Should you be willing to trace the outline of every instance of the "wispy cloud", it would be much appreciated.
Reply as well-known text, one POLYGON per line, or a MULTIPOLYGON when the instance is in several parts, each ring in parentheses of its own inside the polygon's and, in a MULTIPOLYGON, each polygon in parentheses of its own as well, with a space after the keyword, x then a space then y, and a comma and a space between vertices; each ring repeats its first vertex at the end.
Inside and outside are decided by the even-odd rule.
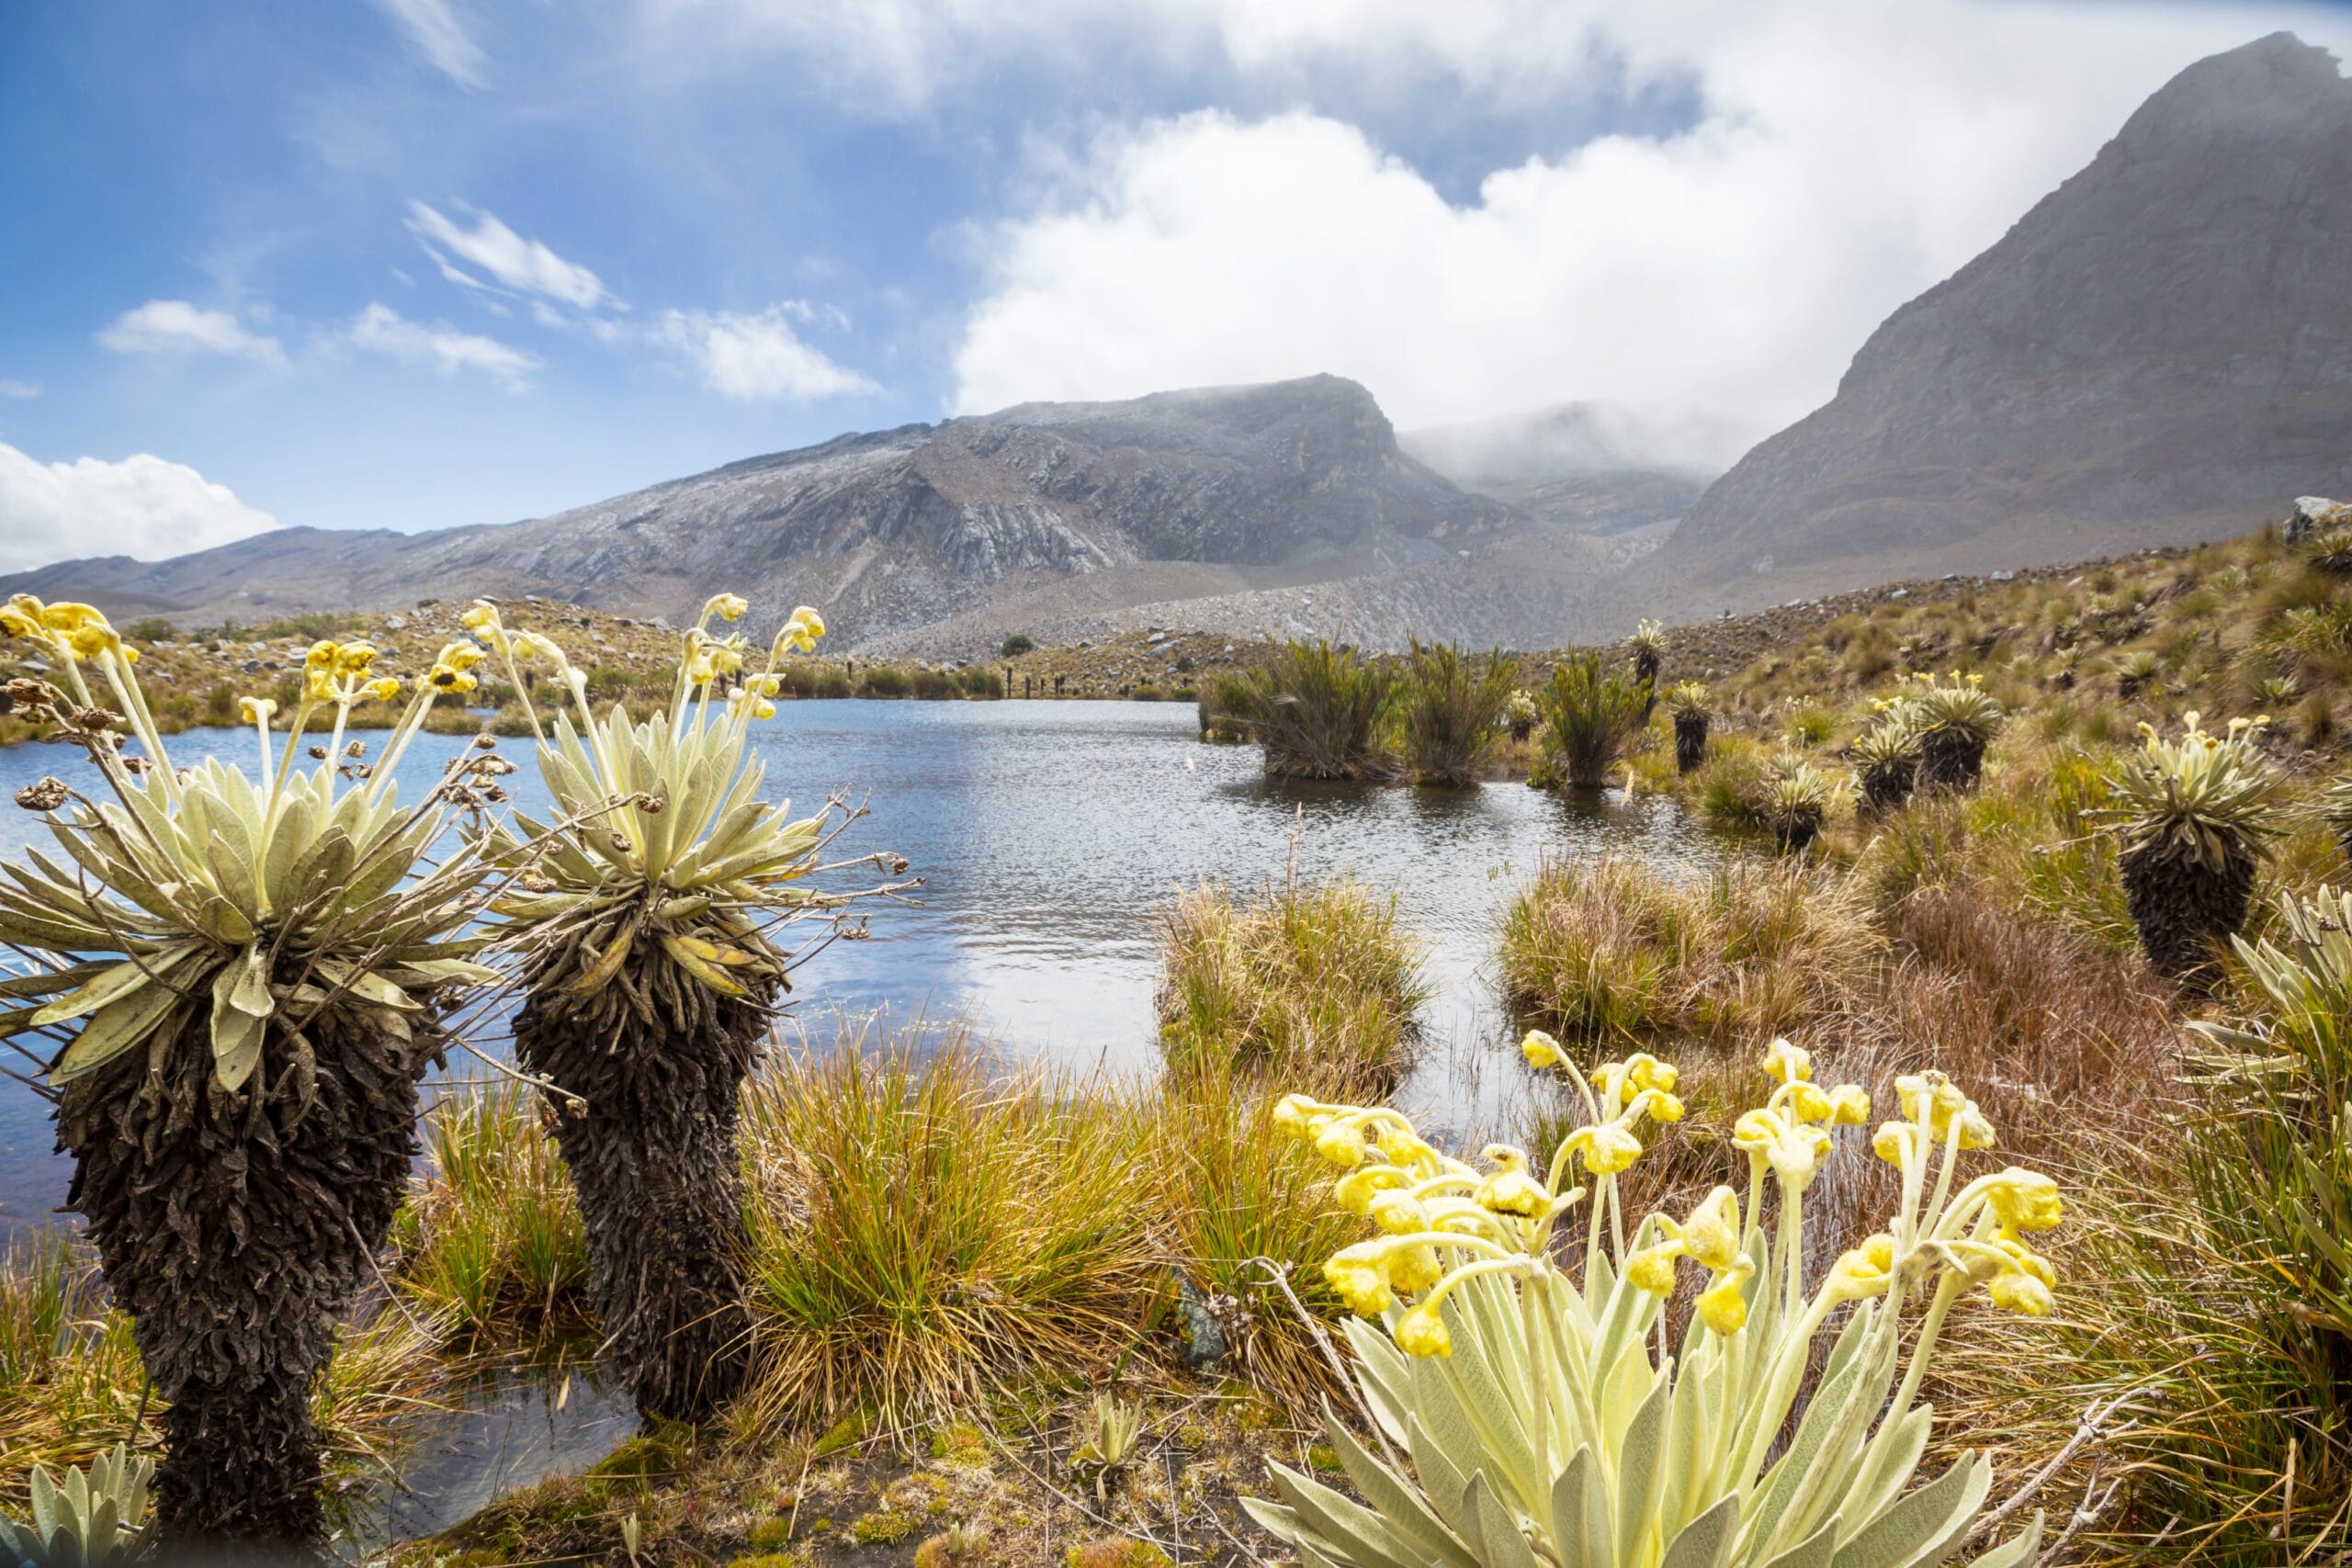
POLYGON ((0 378, 0 397, 15 400, 28 400, 39 398, 43 388, 38 383, 11 378, 0 378))
POLYGON ((619 306, 593 270, 565 259, 541 242, 524 238, 491 213, 472 209, 474 223, 468 229, 423 201, 412 201, 408 224, 448 280, 476 289, 485 286, 453 265, 445 253, 472 265, 510 289, 544 298, 583 310, 619 306))
POLYGON ((412 47, 431 65, 464 86, 481 87, 485 81, 486 58, 446 0, 377 0, 379 6, 406 35, 412 47))
POLYGON ((389 306, 372 302, 355 318, 345 336, 352 345, 448 377, 466 372, 484 374, 514 392, 526 389, 541 362, 537 357, 485 336, 464 333, 442 324, 427 325, 408 321, 389 306))
POLYGON ((288 363, 282 345, 276 337, 252 333, 229 312, 200 308, 182 299, 153 299, 123 313, 96 335, 96 343, 111 351, 129 354, 182 353, 220 355, 281 368, 288 363))
POLYGON ((114 463, 88 457, 74 462, 41 463, 13 446, 0 443, 0 569, 17 570, 72 557, 122 554, 147 560, 219 545, 279 525, 276 518, 240 501, 226 486, 207 479, 192 468, 141 453, 114 463))
POLYGON ((799 338, 791 322, 808 318, 808 308, 795 300, 755 314, 670 310, 663 313, 654 337, 684 355, 695 367, 704 385, 723 397, 741 401, 811 401, 827 397, 879 390, 866 377, 842 367, 799 338))

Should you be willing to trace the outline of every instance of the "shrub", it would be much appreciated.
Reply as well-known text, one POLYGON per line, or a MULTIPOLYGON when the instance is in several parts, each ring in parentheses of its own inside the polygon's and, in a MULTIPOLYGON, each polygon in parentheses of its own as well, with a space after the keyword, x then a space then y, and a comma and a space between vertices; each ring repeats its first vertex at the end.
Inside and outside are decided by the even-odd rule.
POLYGON ((2120 868, 2133 920, 2153 967, 2170 977, 2187 977, 2208 967, 2244 923, 2263 845, 2278 829, 2273 775, 2246 737, 2249 720, 2233 720, 2225 738, 2202 732, 2192 711, 2177 741, 2165 741, 2152 726, 2142 726, 2146 741, 2140 754, 2118 769, 2111 780, 2116 804, 2111 812, 2120 839, 2120 868))
POLYGON ((1498 967, 1506 996, 1514 1008, 1577 1038, 1643 1041, 1695 1036, 1729 1043, 1796 1030, 1851 1005, 1884 950, 1848 881, 1838 874, 1780 863, 1735 863, 1696 881, 1678 881, 1638 863, 1605 856, 1586 862, 1545 862, 1505 911, 1498 967))
POLYGON ((1814 841, 1842 792, 1838 781, 1807 764, 1801 765, 1771 780, 1761 805, 1761 820, 1784 851, 1802 851, 1814 841))
POLYGON ((998 671, 975 665, 960 672, 960 682, 965 695, 971 698, 985 700, 1002 698, 1006 694, 1003 679, 998 671))
POLYGON ((1222 887, 1204 886, 1182 896, 1161 915, 1160 942, 1164 976, 1158 999, 1160 1048, 1173 1073, 1185 1076, 1207 1065, 1228 1073, 1271 1068, 1286 1077, 1338 1089, 1386 1089, 1399 1077, 1416 1037, 1416 1010, 1429 994, 1409 942, 1397 926, 1394 904, 1351 881, 1271 887, 1245 905, 1222 887))
POLYGON ((1890 710, 1848 749, 1847 757, 1857 771, 1863 803, 1873 815, 1898 810, 1906 804, 1916 785, 1920 754, 1919 739, 1904 710, 1899 707, 1890 710))
POLYGON ((944 700, 961 696, 963 690, 960 681, 952 672, 918 667, 908 678, 912 697, 921 700, 944 700))
POLYGON ((1380 727, 1389 705, 1394 677, 1352 649, 1292 640, 1250 671, 1218 683, 1221 711, 1246 724, 1263 748, 1266 772, 1280 776, 1333 779, 1381 778, 1395 771, 1380 744, 1380 727))
POLYGON ((1459 786, 1478 781, 1514 694, 1520 672, 1516 661, 1496 649, 1481 658, 1467 656, 1452 645, 1427 647, 1416 640, 1396 699, 1405 762, 1415 783, 1459 786))
POLYGON ((1023 633, 1013 633, 1004 637, 1000 649, 1001 658, 1010 659, 1029 653, 1035 649, 1036 644, 1031 637, 1023 633))
POLYGON ((908 697, 912 690, 912 683, 905 671, 889 666, 871 666, 858 680, 858 696, 872 699, 900 699, 908 697))
MULTIPOLYGON (((1873 1142, 1903 1172, 1900 1199, 1880 1232, 1840 1254, 1808 1290, 1805 1190, 1833 1156, 1832 1127, 1868 1121, 1872 1099, 1861 1086, 1814 1087, 1804 1055, 1777 1042, 1766 1064, 1777 1081, 1766 1103, 1738 1119, 1737 1146, 1750 1155, 1747 1198, 1718 1186, 1679 1223, 1656 1212, 1635 1221, 1620 1207, 1617 1176, 1642 1156, 1646 1125, 1680 1118, 1673 1068, 1643 1055, 1577 1077, 1592 1113, 1539 1176, 1520 1149, 1490 1145, 1480 1170, 1433 1152, 1397 1112, 1289 1097, 1280 1111, 1295 1133, 1347 1172, 1333 1190, 1342 1205, 1374 1216, 1383 1234, 1337 1251, 1325 1272, 1348 1303, 1360 1391, 1384 1459, 1327 1414, 1327 1436, 1369 1507, 1285 1465, 1270 1467, 1282 1504, 1250 1502, 1251 1515, 1307 1561, 1360 1568, 1432 1561, 1495 1568, 1534 1562, 1940 1562, 1970 1532, 1992 1484, 1990 1461, 1973 1454, 1921 1487, 1908 1485, 1928 1438, 1931 1409, 1915 1404, 1951 1305, 1979 1281, 1995 1305, 2034 1317, 2052 1311, 2055 1270, 2023 1237, 2060 1223, 2057 1183, 2018 1167, 1953 1188, 1959 1150, 1990 1145, 1994 1130, 1974 1103, 1939 1072, 1898 1079, 1900 1114, 1873 1142), (1666 1314, 1687 1260, 1703 1283, 1672 1354, 1666 1314), (1776 1224, 1764 1227, 1761 1187, 1769 1170, 1777 1190, 1776 1224), (1844 1319, 1829 1345, 1819 1338, 1833 1314, 1844 1319), (1808 1364, 1825 1368, 1806 1392, 1808 1364)), ((2033 1560, 2041 1534, 2038 1514, 2019 1535, 1973 1559, 1973 1568, 2012 1568, 2033 1560)), ((1558 1061, 1557 1043, 1535 1034, 1524 1048, 1538 1064, 1558 1061)))
POLYGON ((1606 670, 1598 653, 1572 654, 1555 669, 1545 694, 1544 716, 1552 762, 1567 784, 1584 789, 1605 784, 1609 772, 1645 725, 1651 688, 1613 671, 1606 670))

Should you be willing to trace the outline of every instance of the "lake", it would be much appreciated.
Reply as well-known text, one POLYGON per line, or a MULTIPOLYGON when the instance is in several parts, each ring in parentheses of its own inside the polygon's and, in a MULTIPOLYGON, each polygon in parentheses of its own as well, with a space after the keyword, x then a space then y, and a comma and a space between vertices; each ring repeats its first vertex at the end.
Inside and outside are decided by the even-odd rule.
MULTIPOLYGON (((1399 1100, 1442 1132, 1490 1125, 1520 1078, 1491 976, 1496 926, 1511 887, 1544 856, 1615 852, 1696 864, 1709 856, 1704 842, 1665 801, 1565 800, 1513 784, 1450 792, 1267 781, 1255 748, 1202 744, 1191 705, 1109 702, 789 702, 755 731, 771 793, 809 808, 838 789, 872 807, 837 847, 841 854, 895 849, 924 881, 919 908, 873 904, 872 940, 831 944, 796 975, 797 1026, 817 1043, 832 1037, 842 1017, 886 1029, 965 1022, 1004 1056, 1133 1079, 1157 1070, 1155 916, 1180 889, 1214 878, 1245 890, 1283 876, 1295 830, 1303 875, 1353 874, 1396 897, 1401 922, 1419 939, 1434 994, 1422 1017, 1426 1047, 1399 1100)), ((19 1083, 0 1081, 0 1232, 53 1221, 69 1170, 52 1149, 46 1105, 19 1083)), ((9 793, 46 773, 93 784, 89 765, 65 747, 26 745, 0 752, 0 782, 9 793)), ((401 768, 403 798, 416 799, 463 738, 421 736, 401 768)), ((193 731, 167 741, 183 764, 209 750, 251 768, 254 744, 248 731, 193 731)), ((0 807, 0 852, 48 836, 36 815, 0 807)), ((543 803, 527 740, 502 743, 523 769, 509 780, 526 810, 543 803)), ((480 1074, 480 1065, 453 1054, 451 1075, 480 1074)))

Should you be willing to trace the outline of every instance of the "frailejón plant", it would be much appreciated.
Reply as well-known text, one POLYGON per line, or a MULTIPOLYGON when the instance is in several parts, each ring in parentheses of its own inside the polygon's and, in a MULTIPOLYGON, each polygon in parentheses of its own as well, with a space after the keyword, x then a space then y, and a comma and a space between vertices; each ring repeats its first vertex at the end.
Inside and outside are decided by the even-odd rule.
MULTIPOLYGON (((1488 1146, 1480 1170, 1435 1152, 1396 1111, 1285 1098, 1276 1119, 1343 1171, 1334 1194, 1381 1233, 1335 1254, 1324 1272, 1357 1317, 1346 1324, 1378 1453, 1327 1417, 1329 1437, 1364 1504, 1288 1467, 1272 1467, 1280 1500, 1250 1503, 1251 1514, 1311 1563, 1368 1568, 1441 1562, 1457 1568, 1755 1568, 1798 1562, 1881 1568, 1943 1562, 1972 1530, 1992 1483, 1990 1463, 1974 1455, 1913 1488, 1932 1415, 1917 1398, 1946 1316, 1963 1292, 1981 1284, 1996 1305, 2035 1315, 2050 1311, 2054 1272, 2026 1238, 2060 1222, 2063 1203, 2051 1179, 2016 1167, 1962 1179, 1962 1155, 1994 1142, 1987 1120, 1959 1088, 1932 1071, 1898 1079, 1900 1115, 1878 1128, 1871 1148, 1901 1171, 1901 1198, 1884 1230, 1839 1256, 1809 1294, 1804 1286, 1805 1191, 1833 1155, 1835 1128, 1868 1122, 1871 1098, 1860 1086, 1816 1087, 1806 1054, 1781 1040, 1765 1059, 1772 1092, 1736 1122, 1735 1143, 1749 1156, 1747 1193, 1719 1186, 1682 1219, 1621 1213, 1615 1179, 1642 1156, 1653 1124, 1680 1118, 1674 1067, 1645 1054, 1572 1076, 1587 1118, 1541 1172, 1519 1148, 1488 1146), (1670 1341, 1663 1310, 1687 1264, 1705 1279, 1680 1339, 1670 1341), (1820 1335, 1833 1337, 1808 1400, 1796 1408, 1820 1335)), ((2018 1568, 2037 1556, 2040 1517, 2020 1534, 1973 1559, 1973 1568, 2018 1568)), ((1522 1047, 1537 1066, 1564 1066, 1558 1043, 1538 1032, 1522 1047)))

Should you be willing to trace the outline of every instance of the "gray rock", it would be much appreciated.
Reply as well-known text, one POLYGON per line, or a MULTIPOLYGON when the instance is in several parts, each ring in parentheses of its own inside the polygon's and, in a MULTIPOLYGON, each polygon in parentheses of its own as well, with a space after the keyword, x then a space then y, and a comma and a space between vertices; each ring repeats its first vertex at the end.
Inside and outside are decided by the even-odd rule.
POLYGON ((2307 495, 2296 497, 2284 525, 2284 536, 2289 543, 2300 542, 2310 535, 2320 523, 2337 508, 2338 502, 2324 497, 2307 495))

